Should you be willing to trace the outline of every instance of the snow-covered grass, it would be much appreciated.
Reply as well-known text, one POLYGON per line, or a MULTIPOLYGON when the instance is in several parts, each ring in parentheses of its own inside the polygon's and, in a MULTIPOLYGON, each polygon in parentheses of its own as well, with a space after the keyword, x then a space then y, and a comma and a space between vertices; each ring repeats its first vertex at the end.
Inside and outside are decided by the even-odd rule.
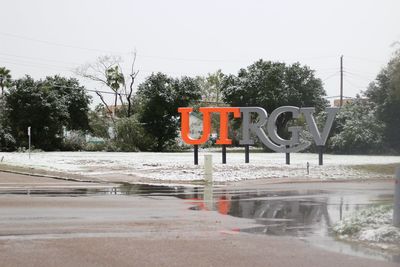
POLYGON ((227 164, 221 164, 221 152, 201 150, 199 154, 199 166, 194 166, 193 161, 193 153, 141 153, 95 152, 42 152, 32 153, 30 160, 27 153, 0 153, 0 158, 4 157, 2 163, 13 166, 24 167, 88 176, 95 176, 99 178, 107 176, 120 176, 127 180, 132 176, 157 180, 186 181, 198 180, 203 178, 203 154, 209 154, 213 155, 214 181, 233 181, 264 178, 341 179, 348 179, 389 177, 386 175, 381 175, 351 167, 368 164, 400 164, 400 156, 360 156, 324 155, 324 166, 318 166, 318 154, 298 153, 291 154, 291 165, 285 165, 285 154, 279 153, 250 153, 250 164, 244 164, 244 153, 235 151, 227 154, 227 164), (306 163, 310 162, 310 175, 307 174, 306 163))
POLYGON ((400 250, 400 228, 392 226, 393 206, 387 205, 381 205, 368 208, 357 212, 339 222, 334 225, 333 230, 338 236, 339 239, 366 243, 369 245, 378 247, 384 249, 391 249, 400 250))

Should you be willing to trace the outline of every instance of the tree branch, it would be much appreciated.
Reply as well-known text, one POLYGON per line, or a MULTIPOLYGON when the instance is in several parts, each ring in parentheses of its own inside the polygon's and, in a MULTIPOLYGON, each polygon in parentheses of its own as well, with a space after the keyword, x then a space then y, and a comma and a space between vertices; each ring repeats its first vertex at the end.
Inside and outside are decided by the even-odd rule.
POLYGON ((111 116, 110 116, 113 123, 114 125, 115 123, 115 121, 112 114, 112 111, 108 105, 105 101, 101 93, 97 91, 94 92, 100 97, 100 98, 102 102, 105 106, 111 116))

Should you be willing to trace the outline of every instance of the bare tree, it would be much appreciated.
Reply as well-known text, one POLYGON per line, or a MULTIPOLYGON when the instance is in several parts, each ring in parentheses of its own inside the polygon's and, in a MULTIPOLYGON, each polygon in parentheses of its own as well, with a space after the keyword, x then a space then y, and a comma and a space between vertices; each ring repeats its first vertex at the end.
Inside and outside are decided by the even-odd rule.
POLYGON ((125 104, 125 100, 127 104, 127 117, 132 116, 132 102, 133 86, 138 73, 139 72, 134 70, 134 66, 136 61, 136 50, 133 54, 133 59, 129 76, 129 86, 127 86, 121 65, 122 59, 118 56, 110 56, 108 55, 99 57, 96 62, 84 65, 76 69, 75 73, 80 76, 99 83, 111 89, 114 96, 113 108, 106 102, 103 95, 104 93, 97 90, 96 93, 100 98, 102 102, 111 116, 112 121, 115 122, 115 113, 117 109, 118 99, 123 107, 125 104))
POLYGON ((132 102, 133 86, 136 78, 139 72, 138 70, 136 71, 135 72, 134 67, 136 60, 136 50, 133 54, 133 59, 132 61, 130 75, 129 73, 130 80, 129 91, 127 88, 125 83, 125 94, 128 105, 127 110, 127 117, 130 117, 132 114, 132 102))
POLYGON ((121 58, 116 56, 101 56, 93 63, 89 63, 81 66, 75 69, 75 73, 80 76, 87 79, 100 83, 100 84, 109 88, 113 91, 114 95, 114 110, 108 105, 103 96, 104 92, 96 91, 96 93, 100 98, 102 102, 105 106, 110 115, 113 122, 114 122, 115 110, 117 105, 118 93, 118 89, 113 88, 113 87, 110 83, 109 74, 109 70, 113 68, 114 66, 118 66, 121 61, 121 58))

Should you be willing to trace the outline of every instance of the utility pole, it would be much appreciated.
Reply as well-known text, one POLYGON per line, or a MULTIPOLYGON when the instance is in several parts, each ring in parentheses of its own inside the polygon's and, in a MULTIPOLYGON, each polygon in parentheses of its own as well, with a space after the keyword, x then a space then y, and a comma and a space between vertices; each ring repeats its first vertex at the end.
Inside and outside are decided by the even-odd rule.
POLYGON ((340 58, 340 107, 342 107, 343 103, 343 54, 340 58))

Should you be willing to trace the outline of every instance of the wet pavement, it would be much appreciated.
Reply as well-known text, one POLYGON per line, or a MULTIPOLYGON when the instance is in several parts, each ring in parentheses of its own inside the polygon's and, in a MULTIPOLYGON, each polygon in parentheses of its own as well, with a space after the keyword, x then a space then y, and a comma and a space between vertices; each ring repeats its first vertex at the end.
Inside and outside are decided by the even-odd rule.
POLYGON ((116 194, 137 194, 151 196, 173 196, 186 200, 192 210, 208 210, 217 211, 221 214, 242 218, 253 219, 256 226, 238 229, 234 231, 257 234, 280 236, 293 236, 313 245, 332 251, 374 259, 378 259, 387 261, 400 262, 400 255, 370 248, 364 245, 337 240, 332 230, 332 226, 343 218, 350 215, 356 211, 374 205, 380 205, 393 203, 393 193, 389 186, 386 190, 372 187, 367 190, 342 190, 326 188, 325 190, 311 190, 307 189, 295 190, 283 190, 270 185, 265 188, 245 188, 237 189, 207 185, 203 187, 189 187, 150 185, 132 185, 126 184, 107 193, 116 194))
MULTIPOLYGON (((356 211, 371 205, 387 204, 393 202, 393 194, 390 183, 303 183, 301 184, 274 184, 251 186, 247 187, 219 186, 208 185, 204 186, 160 185, 138 184, 103 185, 71 184, 67 186, 57 185, 27 186, 3 186, 0 190, 0 195, 28 195, 32 197, 79 197, 102 196, 134 196, 163 201, 172 197, 184 202, 188 210, 200 212, 215 211, 222 215, 246 219, 253 221, 253 225, 249 224, 231 229, 233 231, 260 235, 283 236, 291 236, 313 245, 327 250, 374 259, 395 262, 400 262, 400 256, 377 250, 358 244, 352 244, 336 240, 331 230, 332 225, 356 211)), ((157 214, 161 218, 164 214, 157 214)))

